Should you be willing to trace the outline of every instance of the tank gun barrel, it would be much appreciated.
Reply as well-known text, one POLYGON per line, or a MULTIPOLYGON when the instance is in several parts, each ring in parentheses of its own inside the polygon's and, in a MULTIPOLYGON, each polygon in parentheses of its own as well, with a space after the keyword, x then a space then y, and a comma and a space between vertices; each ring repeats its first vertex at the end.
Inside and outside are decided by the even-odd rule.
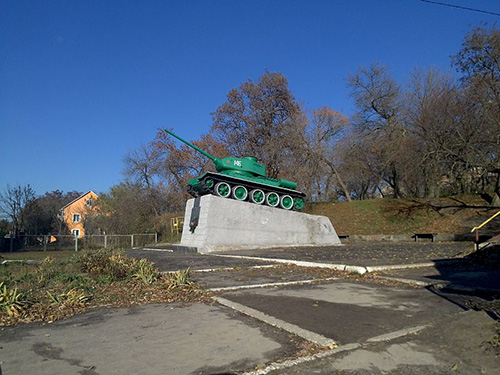
POLYGON ((219 160, 219 159, 209 154, 203 150, 194 145, 180 137, 170 131, 166 129, 163 129, 165 132, 172 136, 176 138, 188 146, 199 152, 217 164, 217 163, 219 160))

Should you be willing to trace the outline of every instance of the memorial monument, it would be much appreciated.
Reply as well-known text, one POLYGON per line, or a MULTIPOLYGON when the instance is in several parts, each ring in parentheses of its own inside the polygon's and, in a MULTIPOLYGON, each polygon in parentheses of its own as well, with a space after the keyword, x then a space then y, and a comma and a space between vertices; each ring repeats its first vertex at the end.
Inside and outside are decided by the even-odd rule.
POLYGON ((209 158, 214 164, 217 172, 207 172, 197 178, 188 181, 188 191, 194 198, 189 200, 186 205, 184 225, 180 246, 195 247, 202 253, 220 250, 307 245, 334 245, 341 243, 328 217, 307 214, 299 212, 304 206, 305 194, 297 190, 297 183, 283 179, 277 180, 266 177, 266 167, 251 156, 242 158, 228 157, 220 159, 213 156, 165 129, 167 133, 209 158))

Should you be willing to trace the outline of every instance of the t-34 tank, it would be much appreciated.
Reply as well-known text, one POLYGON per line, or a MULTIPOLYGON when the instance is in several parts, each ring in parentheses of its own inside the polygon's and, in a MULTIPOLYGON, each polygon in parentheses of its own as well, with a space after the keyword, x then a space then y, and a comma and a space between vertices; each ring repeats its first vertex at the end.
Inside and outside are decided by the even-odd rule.
POLYGON ((278 180, 266 177, 266 170, 264 165, 258 162, 255 157, 245 157, 241 158, 229 157, 220 159, 213 156, 181 138, 168 130, 164 129, 164 131, 212 160, 218 173, 208 171, 199 177, 188 180, 188 191, 194 197, 211 194, 225 198, 232 198, 241 201, 249 201, 256 204, 264 204, 271 207, 280 207, 287 210, 301 210, 304 206, 305 193, 296 190, 297 186, 295 182, 282 179, 278 180))

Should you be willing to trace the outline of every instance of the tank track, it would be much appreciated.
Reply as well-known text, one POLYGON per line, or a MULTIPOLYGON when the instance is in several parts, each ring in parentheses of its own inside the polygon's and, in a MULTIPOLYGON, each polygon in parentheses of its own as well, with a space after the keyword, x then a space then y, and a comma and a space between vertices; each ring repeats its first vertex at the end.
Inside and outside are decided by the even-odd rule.
POLYGON ((304 206, 306 193, 298 191, 269 185, 212 172, 208 172, 199 180, 204 192, 201 194, 188 185, 188 191, 193 197, 197 197, 201 195, 211 194, 225 198, 231 198, 242 201, 247 201, 256 204, 260 204, 272 207, 281 208, 287 210, 301 210, 304 206))

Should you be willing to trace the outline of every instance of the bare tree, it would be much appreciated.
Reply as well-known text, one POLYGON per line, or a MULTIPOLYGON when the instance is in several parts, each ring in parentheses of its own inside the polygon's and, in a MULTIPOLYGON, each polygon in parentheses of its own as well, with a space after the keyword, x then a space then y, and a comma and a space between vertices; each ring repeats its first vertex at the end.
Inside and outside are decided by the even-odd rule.
POLYGON ((371 145, 374 158, 379 164, 378 168, 382 173, 381 178, 389 184, 393 191, 396 198, 402 196, 403 190, 401 185, 406 167, 405 152, 404 148, 406 133, 402 122, 401 113, 402 108, 401 97, 401 88, 390 75, 386 67, 373 63, 369 68, 362 68, 349 77, 349 83, 358 111, 354 117, 353 122, 360 137, 368 138, 371 145))
POLYGON ((335 156, 335 149, 337 144, 341 139, 348 124, 348 119, 343 114, 325 106, 311 112, 311 120, 305 136, 305 154, 308 156, 306 162, 310 171, 311 182, 316 186, 315 195, 319 200, 323 193, 327 194, 332 184, 332 174, 336 179, 339 187, 346 199, 351 202, 350 192, 339 171, 336 165, 335 156))
POLYGON ((18 236, 20 232, 24 227, 24 221, 23 209, 29 204, 34 201, 36 196, 35 192, 29 184, 23 186, 19 185, 12 187, 8 184, 3 193, 0 193, 0 213, 11 222, 12 228, 15 235, 18 236))
POLYGON ((443 75, 435 69, 424 70, 420 69, 413 72, 411 76, 405 102, 405 122, 414 142, 411 150, 415 165, 413 177, 413 195, 424 195, 428 197, 439 197, 443 182, 452 178, 450 160, 457 158, 452 133, 457 127, 456 121, 457 103, 457 98, 460 94, 457 87, 450 77, 443 75))
POLYGON ((471 119, 473 126, 480 131, 480 136, 476 137, 474 146, 477 163, 474 167, 476 172, 483 171, 488 176, 494 176, 495 181, 493 185, 494 201, 500 205, 500 82, 500 29, 496 28, 477 27, 466 35, 462 48, 453 58, 453 64, 462 75, 461 79, 463 84, 466 95, 468 112, 472 114, 471 119))
POLYGON ((155 175, 157 175, 158 161, 158 154, 154 152, 151 146, 143 144, 137 149, 127 152, 123 160, 125 165, 123 172, 124 175, 133 182, 139 183, 149 187, 153 184, 155 175))

